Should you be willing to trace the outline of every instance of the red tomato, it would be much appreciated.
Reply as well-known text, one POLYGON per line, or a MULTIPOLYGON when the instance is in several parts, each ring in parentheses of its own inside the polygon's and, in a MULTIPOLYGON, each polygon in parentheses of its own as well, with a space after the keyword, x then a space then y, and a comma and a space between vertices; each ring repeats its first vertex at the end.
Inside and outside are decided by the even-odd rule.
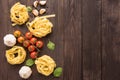
POLYGON ((20 36, 21 37, 17 37, 19 38, 17 39, 19 43, 24 43, 22 42, 26 39, 24 37, 20 36))
POLYGON ((29 53, 30 52, 33 52, 35 49, 36 48, 32 45, 31 44, 28 48, 29 53))
POLYGON ((34 51, 35 52, 31 52, 30 57, 33 59, 37 58, 38 53, 34 51))
POLYGON ((27 39, 31 39, 32 37, 32 33, 31 32, 27 32, 25 35, 25 36, 27 39))
POLYGON ((43 41, 40 40, 36 42, 36 47, 41 48, 42 48, 44 44, 43 41))
POLYGON ((37 42, 37 38, 31 38, 30 41, 31 44, 35 44, 37 42))
POLYGON ((15 32, 13 33, 15 37, 20 37, 21 36, 21 32, 19 30, 15 30, 17 31, 13 31, 15 32))
POLYGON ((23 41, 23 46, 26 47, 30 46, 30 42, 28 40, 24 40, 26 41, 23 41))

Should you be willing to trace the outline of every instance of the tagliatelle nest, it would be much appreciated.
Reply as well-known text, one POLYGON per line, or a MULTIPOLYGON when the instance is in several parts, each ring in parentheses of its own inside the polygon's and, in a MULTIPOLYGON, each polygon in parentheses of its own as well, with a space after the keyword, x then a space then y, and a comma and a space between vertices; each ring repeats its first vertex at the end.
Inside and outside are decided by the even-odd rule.
POLYGON ((13 26, 17 25, 21 25, 25 23, 28 19, 29 17, 27 9, 25 5, 20 4, 20 2, 17 2, 17 3, 13 5, 10 11, 10 15, 11 21, 14 23, 12 24, 13 26))
POLYGON ((29 25, 27 25, 30 32, 35 36, 40 38, 43 37, 52 32, 52 30, 53 24, 46 18, 50 17, 54 17, 56 15, 47 15, 49 16, 37 17, 30 23, 27 24, 29 25))
POLYGON ((56 67, 56 63, 55 62, 50 56, 45 55, 41 57, 40 57, 35 60, 35 62, 38 72, 46 76, 48 76, 53 72, 55 67, 56 67))
POLYGON ((12 64, 12 65, 16 64, 20 64, 23 63, 26 57, 26 52, 23 47, 17 46, 13 46, 15 47, 10 48, 12 49, 6 50, 6 56, 8 63, 12 64))

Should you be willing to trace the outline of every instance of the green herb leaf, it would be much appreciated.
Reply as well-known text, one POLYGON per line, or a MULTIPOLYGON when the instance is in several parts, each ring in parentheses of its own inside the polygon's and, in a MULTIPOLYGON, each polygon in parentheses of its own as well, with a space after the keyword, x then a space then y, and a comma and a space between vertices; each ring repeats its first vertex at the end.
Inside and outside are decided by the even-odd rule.
POLYGON ((55 69, 53 73, 54 77, 60 77, 62 73, 63 70, 62 67, 59 67, 55 69))
POLYGON ((53 50, 55 49, 55 44, 51 41, 49 40, 48 44, 47 45, 48 49, 53 50))
POLYGON ((34 60, 30 59, 29 58, 26 62, 26 66, 32 66, 34 64, 34 60))
POLYGON ((32 10, 32 9, 29 5, 27 8, 28 13, 29 12, 33 11, 32 10))

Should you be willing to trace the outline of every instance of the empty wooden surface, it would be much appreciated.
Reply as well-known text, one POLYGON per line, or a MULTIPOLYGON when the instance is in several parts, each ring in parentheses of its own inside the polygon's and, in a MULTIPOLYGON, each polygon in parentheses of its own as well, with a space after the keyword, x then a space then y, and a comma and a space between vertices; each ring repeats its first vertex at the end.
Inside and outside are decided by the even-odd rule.
MULTIPOLYGON (((56 61, 57 65, 63 67, 63 73, 61 77, 59 78, 54 78, 52 74, 48 77, 46 77, 38 73, 35 65, 31 67, 33 72, 32 76, 27 80, 120 80, 120 69, 119 71, 120 65, 120 0, 47 0, 47 6, 46 4, 47 11, 46 15, 49 14, 56 14, 56 17, 50 19, 54 25, 53 32, 49 35, 43 39, 46 45, 49 39, 56 43, 56 49, 53 51, 48 50, 45 44, 44 48, 40 54, 40 56, 46 54, 50 56, 56 61)), ((10 48, 5 46, 3 42, 3 38, 6 34, 11 33, 15 30, 19 29, 20 30, 24 33, 28 31, 28 30, 24 24, 22 27, 18 26, 14 27, 11 26, 10 15, 10 9, 13 4, 19 1, 20 2, 25 5, 30 6, 33 4, 34 0, 0 0, 0 13, 1 11, 0 18, 0 44, 1 42, 0 51, 0 80, 22 80, 19 76, 18 72, 21 66, 25 65, 25 63, 24 63, 20 65, 14 65, 14 66, 7 63, 5 56, 5 50, 10 48)), ((32 18, 34 18, 33 15, 32 18)))

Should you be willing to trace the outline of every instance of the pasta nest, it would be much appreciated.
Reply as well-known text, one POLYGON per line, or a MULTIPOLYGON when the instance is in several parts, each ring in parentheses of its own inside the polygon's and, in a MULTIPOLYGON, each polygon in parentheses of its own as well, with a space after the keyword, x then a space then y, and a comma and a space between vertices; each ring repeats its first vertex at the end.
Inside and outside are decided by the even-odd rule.
POLYGON ((28 12, 26 6, 21 4, 22 3, 18 2, 14 4, 10 10, 10 15, 11 21, 14 23, 12 24, 13 26, 17 25, 21 25, 25 23, 29 18, 28 12))
POLYGON ((13 46, 15 47, 10 48, 12 49, 6 50, 6 56, 8 63, 12 64, 12 65, 16 64, 20 64, 23 63, 26 57, 26 52, 23 47, 17 46, 13 46))
POLYGON ((35 36, 40 38, 43 37, 52 32, 52 30, 53 24, 46 18, 36 17, 31 23, 27 23, 29 24, 27 25, 30 32, 35 36))
POLYGON ((38 58, 38 59, 35 60, 35 62, 38 72, 46 76, 48 76, 53 72, 55 67, 56 67, 56 63, 55 62, 50 56, 44 55, 43 56, 38 58))

